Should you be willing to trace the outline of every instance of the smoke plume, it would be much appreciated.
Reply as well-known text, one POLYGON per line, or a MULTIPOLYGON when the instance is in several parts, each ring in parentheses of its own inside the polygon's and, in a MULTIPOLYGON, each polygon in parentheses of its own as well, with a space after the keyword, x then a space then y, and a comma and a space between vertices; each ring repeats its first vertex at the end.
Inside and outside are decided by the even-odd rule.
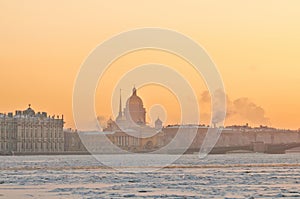
MULTIPOLYGON (((226 121, 233 124, 242 124, 249 123, 253 125, 270 125, 270 120, 265 115, 265 110, 260 106, 251 101, 248 97, 243 97, 232 100, 220 90, 218 90, 211 94, 215 96, 215 101, 211 102, 211 98, 209 93, 208 91, 204 91, 201 95, 201 97, 200 101, 202 105, 206 106, 210 103, 213 103, 213 104, 216 108, 215 114, 212 117, 212 122, 214 123, 219 122, 220 118, 226 113, 218 112, 219 108, 219 104, 222 99, 223 101, 225 96, 226 97, 227 107, 226 117, 226 121)), ((206 117, 209 113, 203 113, 206 117)))
POLYGON ((107 117, 100 115, 96 117, 98 118, 97 119, 99 124, 102 129, 106 128, 106 124, 108 120, 107 117))

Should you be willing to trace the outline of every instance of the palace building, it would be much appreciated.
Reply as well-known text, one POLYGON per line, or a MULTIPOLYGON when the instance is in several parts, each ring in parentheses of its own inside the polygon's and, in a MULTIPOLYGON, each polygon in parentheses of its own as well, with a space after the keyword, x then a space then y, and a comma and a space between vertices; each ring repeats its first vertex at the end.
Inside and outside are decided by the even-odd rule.
POLYGON ((64 135, 63 128, 64 124, 63 115, 61 118, 58 116, 48 116, 46 112, 40 112, 36 113, 29 104, 29 106, 26 110, 22 111, 16 110, 15 114, 11 113, 6 114, 0 113, 0 153, 4 154, 25 153, 41 153, 60 152, 64 152, 64 135))

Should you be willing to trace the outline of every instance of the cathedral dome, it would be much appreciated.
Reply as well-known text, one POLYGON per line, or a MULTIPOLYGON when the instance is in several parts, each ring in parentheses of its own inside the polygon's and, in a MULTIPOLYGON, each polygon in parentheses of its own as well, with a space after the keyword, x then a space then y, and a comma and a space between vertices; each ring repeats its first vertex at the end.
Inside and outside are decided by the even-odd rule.
POLYGON ((129 98, 128 99, 126 104, 130 106, 132 105, 136 106, 143 107, 143 103, 142 99, 138 96, 137 97, 136 90, 137 89, 133 88, 133 93, 131 97, 129 98))
POLYGON ((130 106, 133 105, 143 107, 143 102, 141 98, 135 95, 133 95, 128 99, 126 104, 130 106))
POLYGON ((143 106, 143 102, 141 98, 137 96, 137 92, 135 86, 133 89, 133 92, 129 99, 128 99, 126 103, 126 107, 124 111, 127 122, 128 121, 135 122, 133 123, 144 125, 146 122, 145 114, 146 112, 144 107, 143 106))

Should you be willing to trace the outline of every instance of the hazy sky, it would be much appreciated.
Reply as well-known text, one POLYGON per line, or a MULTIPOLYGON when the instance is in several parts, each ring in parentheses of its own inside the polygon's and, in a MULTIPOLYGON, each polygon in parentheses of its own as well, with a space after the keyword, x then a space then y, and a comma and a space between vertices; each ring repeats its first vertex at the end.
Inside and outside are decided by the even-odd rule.
MULTIPOLYGON (((82 63, 91 51, 101 42, 120 32, 141 27, 161 27, 175 30, 192 38, 204 47, 216 64, 222 76, 229 100, 229 107, 233 116, 228 118, 227 124, 251 121, 255 124, 260 123, 254 119, 260 117, 263 123, 268 123, 275 127, 299 129, 300 125, 300 20, 300 4, 299 0, 289 1, 262 0, 242 1, 197 1, 143 1, 139 0, 127 1, 24 1, 0 0, 0 7, 0 78, 1 82, 0 87, 1 95, 0 112, 7 112, 26 108, 30 102, 35 110, 47 111, 52 114, 65 114, 66 127, 73 127, 72 108, 72 92, 75 79, 82 63)), ((146 62, 153 60, 175 65, 181 63, 178 59, 160 52, 135 52, 114 64, 121 65, 128 69, 134 64, 146 62), (134 55, 140 58, 135 60, 134 55)), ((143 97, 147 110, 157 101, 154 94, 155 90, 144 87, 139 94, 143 97)), ((101 109, 100 99, 96 105, 98 115, 111 116, 110 109, 101 109)), ((168 122, 177 122, 179 112, 168 113, 168 122)), ((205 87, 199 86, 197 93, 200 102, 208 103, 201 99, 205 93, 205 87)), ((193 77, 192 70, 188 70, 186 75, 193 81, 197 82, 197 77, 193 77)), ((123 74, 115 68, 112 72, 113 78, 117 78, 123 74)), ((166 105, 173 98, 165 94, 166 105)), ((129 96, 129 91, 124 97, 129 96)))

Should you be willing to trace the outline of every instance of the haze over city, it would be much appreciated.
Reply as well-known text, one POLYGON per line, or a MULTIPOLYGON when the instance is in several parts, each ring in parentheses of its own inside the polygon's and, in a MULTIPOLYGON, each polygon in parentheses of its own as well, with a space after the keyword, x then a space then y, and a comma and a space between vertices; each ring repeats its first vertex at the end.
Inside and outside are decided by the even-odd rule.
MULTIPOLYGON (((300 98, 299 87, 300 83, 299 72, 300 61, 298 56, 300 43, 299 1, 254 1, 243 3, 239 1, 195 1, 185 4, 178 1, 150 2, 133 1, 134 6, 130 6, 127 2, 111 1, 106 3, 99 1, 82 2, 80 1, 64 2, 49 1, 45 2, 35 1, 22 2, 18 1, 0 1, 1 46, 0 51, 0 77, 2 84, 0 84, 1 96, 0 110, 5 113, 18 109, 24 109, 29 102, 36 109, 65 115, 66 127, 75 128, 72 113, 72 93, 77 74, 83 61, 96 46, 113 35, 128 30, 143 27, 162 27, 178 31, 190 37, 204 47, 217 66, 223 79, 228 99, 228 115, 226 119, 226 125, 234 124, 269 125, 280 128, 299 129, 299 123, 300 98)), ((163 52, 152 50, 145 50, 131 53, 115 61, 99 84, 96 97, 96 109, 98 115, 108 118, 112 115, 112 110, 106 104, 111 102, 112 91, 118 78, 128 70, 138 65, 150 62, 154 62, 168 65, 183 74, 190 82, 197 93, 203 115, 201 119, 205 123, 209 123, 207 94, 205 85, 201 77, 194 73, 188 63, 176 56, 163 52)), ((141 87, 139 92, 142 97, 148 110, 158 99, 156 93, 163 93, 159 103, 163 105, 168 113, 166 123, 170 124, 179 123, 180 112, 172 94, 156 86, 141 87)), ((124 98, 128 98, 131 89, 124 86, 124 98)))
POLYGON ((207 198, 211 199, 230 198, 300 198, 300 30, 300 0, 254 0, 250 1, 230 0, 193 0, 189 1, 159 0, 106 1, 102 0, 0 0, 0 161, 0 198, 65 198, 207 198))

